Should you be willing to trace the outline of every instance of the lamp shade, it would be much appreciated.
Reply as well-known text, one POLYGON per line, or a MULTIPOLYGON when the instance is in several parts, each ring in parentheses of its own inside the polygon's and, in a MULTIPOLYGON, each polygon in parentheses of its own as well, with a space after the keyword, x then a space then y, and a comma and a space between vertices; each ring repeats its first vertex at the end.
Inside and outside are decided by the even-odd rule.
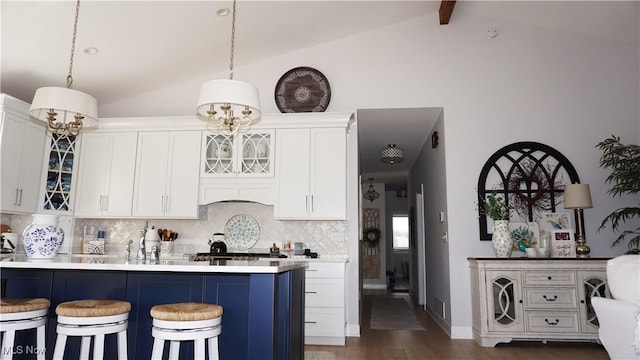
POLYGON ((75 114, 80 114, 85 117, 82 121, 85 128, 96 127, 98 124, 98 108, 96 99, 90 95, 83 92, 68 88, 58 87, 43 87, 36 90, 32 103, 29 110, 31 115, 43 121, 47 121, 48 112, 51 108, 58 114, 56 118, 59 122, 66 123, 75 122, 75 114))
POLYGON ((380 161, 384 163, 388 163, 392 164, 402 162, 404 159, 404 153, 402 148, 398 148, 396 144, 388 144, 385 148, 381 149, 380 154, 380 161))
POLYGON ((257 88, 245 82, 227 79, 221 79, 217 80, 212 80, 207 82, 202 85, 197 105, 197 113, 204 116, 210 116, 207 112, 211 104, 221 104, 228 103, 234 106, 243 107, 238 110, 234 109, 234 113, 242 114, 241 113, 245 106, 249 107, 252 113, 254 119, 259 119, 260 115, 260 103, 259 94, 257 88))
POLYGON ((565 209, 581 209, 592 208, 592 201, 590 192, 590 188, 588 184, 571 184, 565 185, 564 194, 564 205, 565 209))

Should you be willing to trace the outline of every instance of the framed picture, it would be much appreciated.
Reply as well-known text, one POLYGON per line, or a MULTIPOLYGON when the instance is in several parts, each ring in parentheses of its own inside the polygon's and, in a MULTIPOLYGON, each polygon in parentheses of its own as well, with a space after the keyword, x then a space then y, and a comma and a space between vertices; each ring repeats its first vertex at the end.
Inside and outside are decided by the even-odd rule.
POLYGON ((537 215, 535 220, 538 224, 539 228, 539 240, 540 247, 550 247, 552 239, 552 232, 555 230, 569 229, 573 226, 571 226, 570 213, 542 213, 537 215))
POLYGON ((553 230, 551 234, 552 239, 551 244, 552 257, 557 258, 576 258, 576 246, 574 237, 574 233, 573 229, 563 229, 561 230, 553 230))
POLYGON ((539 226, 537 222, 509 222, 509 230, 511 234, 513 241, 513 251, 519 251, 524 252, 524 249, 529 247, 534 248, 539 248, 540 240, 539 226))

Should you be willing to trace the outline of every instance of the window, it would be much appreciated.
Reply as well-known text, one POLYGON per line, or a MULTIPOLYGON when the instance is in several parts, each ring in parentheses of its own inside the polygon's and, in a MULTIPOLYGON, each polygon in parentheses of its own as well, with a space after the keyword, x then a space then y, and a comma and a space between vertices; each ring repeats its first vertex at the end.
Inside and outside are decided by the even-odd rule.
POLYGON ((393 247, 394 250, 405 250, 409 248, 409 226, 408 215, 404 214, 398 214, 392 216, 393 247))

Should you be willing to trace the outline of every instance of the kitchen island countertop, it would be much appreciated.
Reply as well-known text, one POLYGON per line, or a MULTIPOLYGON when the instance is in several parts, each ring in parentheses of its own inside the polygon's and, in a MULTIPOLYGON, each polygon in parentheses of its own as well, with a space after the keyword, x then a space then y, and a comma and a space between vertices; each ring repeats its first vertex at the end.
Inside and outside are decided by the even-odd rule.
POLYGON ((247 274, 252 273, 276 274, 308 266, 308 262, 303 260, 289 261, 247 260, 224 260, 202 261, 190 261, 185 258, 179 258, 161 259, 157 261, 145 260, 137 260, 133 257, 126 261, 123 255, 59 254, 51 259, 32 259, 23 254, 16 254, 3 257, 0 261, 0 268, 27 269, 78 270, 93 270, 159 272, 223 273, 247 274))

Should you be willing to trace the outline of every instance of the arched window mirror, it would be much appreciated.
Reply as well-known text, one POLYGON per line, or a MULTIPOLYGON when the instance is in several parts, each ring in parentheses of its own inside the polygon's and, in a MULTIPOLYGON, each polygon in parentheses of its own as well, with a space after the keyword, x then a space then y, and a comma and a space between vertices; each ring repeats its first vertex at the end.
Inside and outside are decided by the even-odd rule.
MULTIPOLYGON (((580 183, 579 178, 575 169, 568 159, 554 148, 537 142, 518 142, 506 146, 495 152, 487 161, 481 171, 478 182, 478 204, 480 204, 494 191, 499 195, 505 198, 507 203, 515 207, 511 219, 518 218, 522 222, 534 221, 536 214, 546 212, 555 212, 557 205, 561 203, 565 184, 580 183)), ((491 235, 488 231, 490 219, 482 214, 478 205, 479 214, 480 240, 491 240, 491 235)))

